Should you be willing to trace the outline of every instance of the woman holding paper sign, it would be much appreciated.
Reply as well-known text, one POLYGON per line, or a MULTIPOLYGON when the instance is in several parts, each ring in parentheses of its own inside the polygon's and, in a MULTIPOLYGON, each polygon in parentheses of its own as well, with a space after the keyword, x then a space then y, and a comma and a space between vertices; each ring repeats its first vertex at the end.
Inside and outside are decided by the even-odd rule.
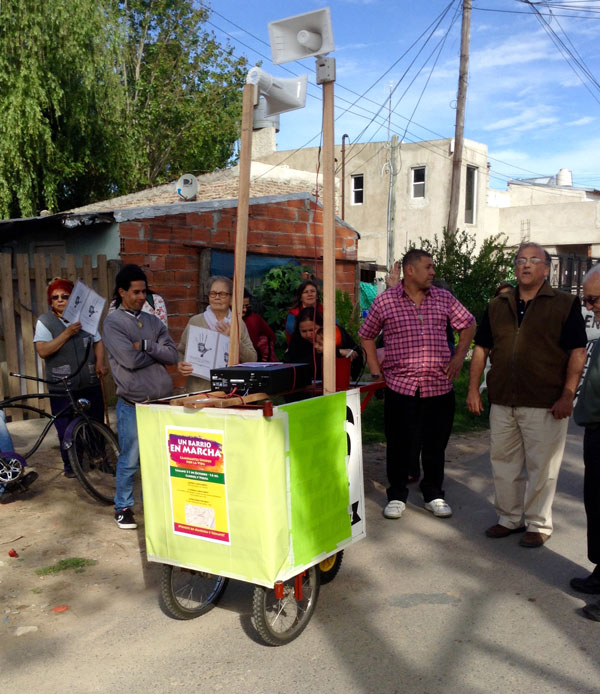
MULTIPOLYGON (((104 407, 102 391, 99 379, 109 372, 104 363, 104 348, 98 331, 94 336, 82 330, 80 322, 68 323, 62 316, 74 286, 71 281, 61 278, 54 278, 48 286, 47 295, 49 308, 48 312, 40 316, 35 327, 34 341, 36 352, 46 362, 46 379, 73 376, 70 380, 76 398, 86 398, 91 402, 90 415, 99 421, 103 421, 104 407)), ((61 446, 65 477, 74 477, 68 458, 68 454, 62 447, 62 442, 66 428, 73 417, 68 411, 64 415, 56 419, 55 424, 61 446)), ((65 399, 57 397, 50 399, 52 413, 55 414, 65 407, 65 399)), ((49 393, 60 393, 64 390, 61 383, 49 385, 49 393)))
MULTIPOLYGON (((231 306, 233 283, 228 277, 214 276, 209 279, 208 286, 209 305, 203 313, 192 316, 183 332, 178 348, 180 359, 177 368, 180 374, 187 377, 185 387, 187 392, 210 390, 210 368, 220 368, 227 365, 228 341, 212 341, 209 347, 200 330, 190 330, 196 328, 217 332, 219 336, 229 337, 231 321, 231 306), (216 352, 218 357, 216 362, 212 358, 216 352), (221 347, 212 347, 215 342, 221 347), (186 361, 186 353, 190 359, 186 361), (197 358, 191 359, 190 354, 197 358)), ((256 362, 257 356, 244 322, 242 320, 239 327, 240 343, 240 362, 256 362)))

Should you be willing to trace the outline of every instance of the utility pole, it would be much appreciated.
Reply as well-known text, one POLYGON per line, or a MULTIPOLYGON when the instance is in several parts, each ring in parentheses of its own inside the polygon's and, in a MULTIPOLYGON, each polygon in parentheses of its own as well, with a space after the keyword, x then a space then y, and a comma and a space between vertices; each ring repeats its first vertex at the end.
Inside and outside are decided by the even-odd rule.
POLYGON ((395 220, 396 198, 396 183, 397 171, 396 164, 398 144, 398 135, 393 135, 390 145, 389 180, 387 220, 387 268, 390 269, 395 259, 395 220))
POLYGON ((449 210, 447 232, 456 234, 458 223, 458 216, 464 135, 464 130, 468 76, 470 31, 472 0, 463 0, 463 5, 460 60, 454 145, 449 210))

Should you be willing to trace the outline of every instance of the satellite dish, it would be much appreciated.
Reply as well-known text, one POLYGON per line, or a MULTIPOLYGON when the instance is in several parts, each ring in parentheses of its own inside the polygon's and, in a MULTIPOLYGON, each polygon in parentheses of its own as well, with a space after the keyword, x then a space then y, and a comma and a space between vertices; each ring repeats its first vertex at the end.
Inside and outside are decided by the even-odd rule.
POLYGON ((176 191, 179 196, 185 200, 194 200, 198 191, 198 182, 195 176, 191 174, 183 174, 176 183, 176 191))

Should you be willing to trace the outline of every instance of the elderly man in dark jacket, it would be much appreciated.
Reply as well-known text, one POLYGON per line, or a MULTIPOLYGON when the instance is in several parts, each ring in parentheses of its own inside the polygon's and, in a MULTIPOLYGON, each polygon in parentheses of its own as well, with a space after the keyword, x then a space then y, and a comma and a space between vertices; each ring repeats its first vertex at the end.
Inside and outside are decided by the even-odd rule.
POLYGON ((518 251, 515 263, 516 291, 495 297, 490 303, 477 332, 471 367, 467 407, 472 412, 480 415, 482 408, 479 386, 488 354, 492 361, 487 381, 490 404, 491 459, 496 495, 494 500, 499 522, 485 530, 489 538, 503 538, 515 533, 524 532, 519 545, 531 548, 541 547, 552 533, 552 505, 566 439, 568 420, 573 408, 573 400, 585 361, 586 334, 578 297, 553 289, 547 280, 551 261, 545 250, 535 243, 523 243, 518 251))

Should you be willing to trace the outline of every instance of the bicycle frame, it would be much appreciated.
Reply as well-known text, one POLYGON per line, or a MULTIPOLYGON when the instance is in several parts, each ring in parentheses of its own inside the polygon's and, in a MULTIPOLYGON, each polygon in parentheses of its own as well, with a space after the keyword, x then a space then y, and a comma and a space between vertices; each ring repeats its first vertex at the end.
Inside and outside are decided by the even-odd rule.
MULTIPOLYGON (((20 454, 23 458, 27 459, 33 455, 39 448, 55 421, 61 416, 69 410, 73 410, 73 418, 70 422, 63 438, 62 447, 66 451, 72 443, 72 434, 75 424, 82 419, 89 421, 89 417, 82 409, 78 402, 73 396, 72 392, 67 388, 64 393, 52 393, 26 394, 12 397, 0 402, 0 409, 5 409, 10 408, 31 411, 49 420, 35 443, 30 450, 20 454), (68 398, 69 402, 57 414, 48 414, 45 410, 29 405, 24 402, 29 399, 49 399, 51 398, 59 398, 64 399, 68 398)), ((27 378, 41 381, 41 379, 32 379, 32 377, 26 377, 19 374, 18 376, 22 378, 27 378)))

